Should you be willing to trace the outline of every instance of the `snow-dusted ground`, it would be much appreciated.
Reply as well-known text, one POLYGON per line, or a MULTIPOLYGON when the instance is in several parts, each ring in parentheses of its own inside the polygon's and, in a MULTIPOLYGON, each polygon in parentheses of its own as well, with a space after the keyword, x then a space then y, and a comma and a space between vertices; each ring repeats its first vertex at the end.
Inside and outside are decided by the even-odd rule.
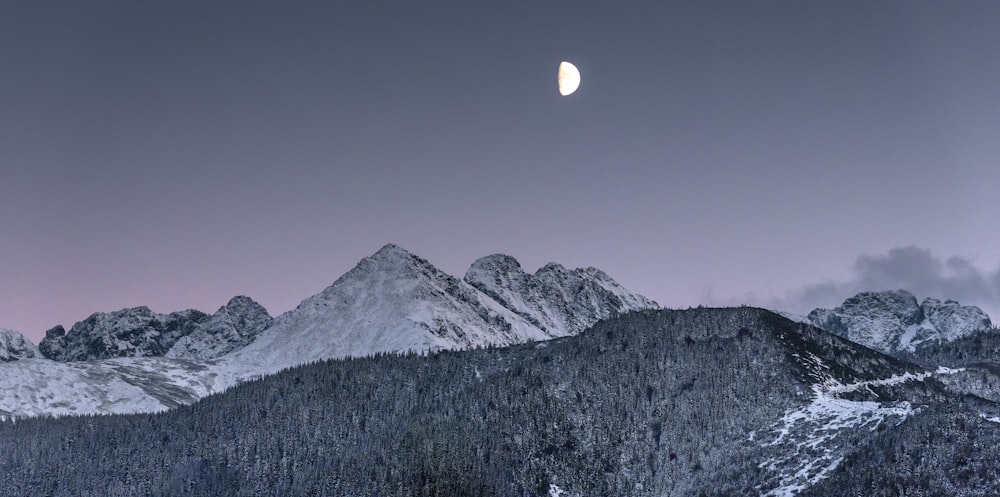
MULTIPOLYGON (((768 433, 763 445, 782 449, 780 455, 761 462, 760 467, 777 472, 777 486, 768 490, 763 496, 784 497, 793 496, 824 478, 839 465, 846 450, 845 439, 851 432, 861 428, 876 429, 885 422, 901 422, 920 409, 907 402, 891 402, 855 401, 839 398, 842 394, 866 390, 872 387, 894 385, 912 381, 921 381, 933 375, 952 374, 960 371, 942 367, 933 372, 907 373, 880 379, 845 384, 838 381, 829 374, 829 367, 819 358, 811 353, 804 357, 795 355, 816 377, 826 379, 812 386, 813 394, 810 404, 787 411, 768 433)), ((751 434, 751 439, 756 438, 756 434, 751 434)))
POLYGON ((232 384, 232 378, 219 378, 219 373, 206 364, 176 359, 152 358, 123 358, 109 360, 65 363, 44 359, 30 359, 0 364, 0 419, 47 415, 64 415, 104 413, 156 412, 192 402, 211 393, 220 391, 232 384))

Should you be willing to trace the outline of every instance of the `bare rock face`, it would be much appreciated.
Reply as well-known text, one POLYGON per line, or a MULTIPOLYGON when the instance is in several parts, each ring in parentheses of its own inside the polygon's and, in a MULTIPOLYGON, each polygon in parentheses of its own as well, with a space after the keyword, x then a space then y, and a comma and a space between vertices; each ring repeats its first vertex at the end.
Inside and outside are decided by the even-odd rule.
POLYGON ((166 357, 193 359, 213 359, 245 346, 271 325, 273 319, 263 306, 246 296, 237 296, 232 299, 206 321, 198 325, 193 332, 180 338, 166 353, 166 357))
POLYGON ((201 324, 208 320, 209 316, 197 310, 188 310, 165 314, 154 313, 148 307, 143 306, 107 313, 94 313, 86 319, 77 323, 67 332, 60 326, 50 329, 39 345, 40 352, 47 358, 59 361, 79 361, 125 357, 162 356, 182 337, 191 333, 201 324))
POLYGON ((0 362, 7 362, 25 359, 40 357, 41 355, 36 345, 26 339, 19 332, 4 328, 0 328, 0 362))
POLYGON ((953 300, 946 300, 942 303, 939 299, 926 298, 921 304, 921 308, 926 318, 934 328, 940 331, 940 340, 945 342, 966 336, 976 331, 991 329, 992 323, 990 317, 976 306, 963 306, 953 300))
POLYGON ((862 292, 844 301, 842 305, 833 309, 816 309, 807 316, 812 324, 831 332, 880 351, 891 354, 914 350, 917 346, 937 342, 948 342, 968 335, 976 331, 990 329, 991 321, 983 311, 974 306, 963 306, 952 300, 942 301, 928 298, 918 305, 916 297, 904 290, 876 292, 862 292))

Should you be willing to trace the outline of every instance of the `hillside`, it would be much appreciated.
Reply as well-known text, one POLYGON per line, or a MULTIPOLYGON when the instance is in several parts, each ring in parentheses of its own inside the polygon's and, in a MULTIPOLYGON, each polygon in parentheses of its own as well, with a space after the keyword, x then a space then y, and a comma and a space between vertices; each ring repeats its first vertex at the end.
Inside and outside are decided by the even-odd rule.
MULTIPOLYGON (((503 348, 333 361, 295 368, 163 414, 24 421, 0 425, 0 495, 135 495, 517 495, 790 495, 838 474, 842 465, 875 437, 902 427, 932 406, 956 406, 958 401, 935 380, 950 370, 927 371, 761 309, 742 308, 636 312, 602 322, 578 336, 503 348), (121 471, 121 461, 130 461, 128 472, 121 471)), ((980 440, 1000 441, 998 430, 988 423, 979 431, 980 440)))

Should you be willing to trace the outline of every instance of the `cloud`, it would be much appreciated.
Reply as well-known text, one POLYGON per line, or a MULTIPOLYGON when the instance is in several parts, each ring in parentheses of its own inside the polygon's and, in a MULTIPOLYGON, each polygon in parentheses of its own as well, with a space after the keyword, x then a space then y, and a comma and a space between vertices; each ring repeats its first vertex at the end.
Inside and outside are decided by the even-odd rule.
POLYGON ((807 286, 785 297, 761 303, 770 307, 804 313, 818 307, 835 307, 845 299, 859 292, 898 289, 905 289, 921 299, 928 297, 958 300, 961 304, 978 306, 996 320, 1000 320, 1000 267, 991 271, 983 271, 974 266, 970 260, 955 256, 945 259, 935 256, 929 249, 913 246, 893 248, 885 255, 863 255, 857 258, 851 269, 851 277, 845 281, 829 281, 807 286))

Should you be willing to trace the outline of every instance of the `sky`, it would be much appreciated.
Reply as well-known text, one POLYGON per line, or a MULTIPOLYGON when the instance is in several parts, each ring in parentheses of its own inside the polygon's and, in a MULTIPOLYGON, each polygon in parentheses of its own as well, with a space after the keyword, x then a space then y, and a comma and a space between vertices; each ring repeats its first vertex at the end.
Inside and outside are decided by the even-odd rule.
POLYGON ((598 266, 629 288, 668 306, 765 304, 802 312, 813 306, 834 306, 855 291, 907 287, 919 296, 953 297, 1000 316, 1000 205, 995 190, 1000 181, 1000 3, 903 0, 818 2, 350 1, 243 2, 163 0, 74 2, 0 1, 0 326, 16 329, 37 342, 48 328, 81 320, 93 312, 145 305, 160 313, 194 307, 211 313, 234 295, 249 295, 277 316, 328 285, 363 258, 391 241, 459 277, 477 257, 506 252, 531 271, 552 260, 570 267, 598 266), (572 61, 583 74, 579 91, 563 98, 556 89, 556 70, 561 60, 572 61))

